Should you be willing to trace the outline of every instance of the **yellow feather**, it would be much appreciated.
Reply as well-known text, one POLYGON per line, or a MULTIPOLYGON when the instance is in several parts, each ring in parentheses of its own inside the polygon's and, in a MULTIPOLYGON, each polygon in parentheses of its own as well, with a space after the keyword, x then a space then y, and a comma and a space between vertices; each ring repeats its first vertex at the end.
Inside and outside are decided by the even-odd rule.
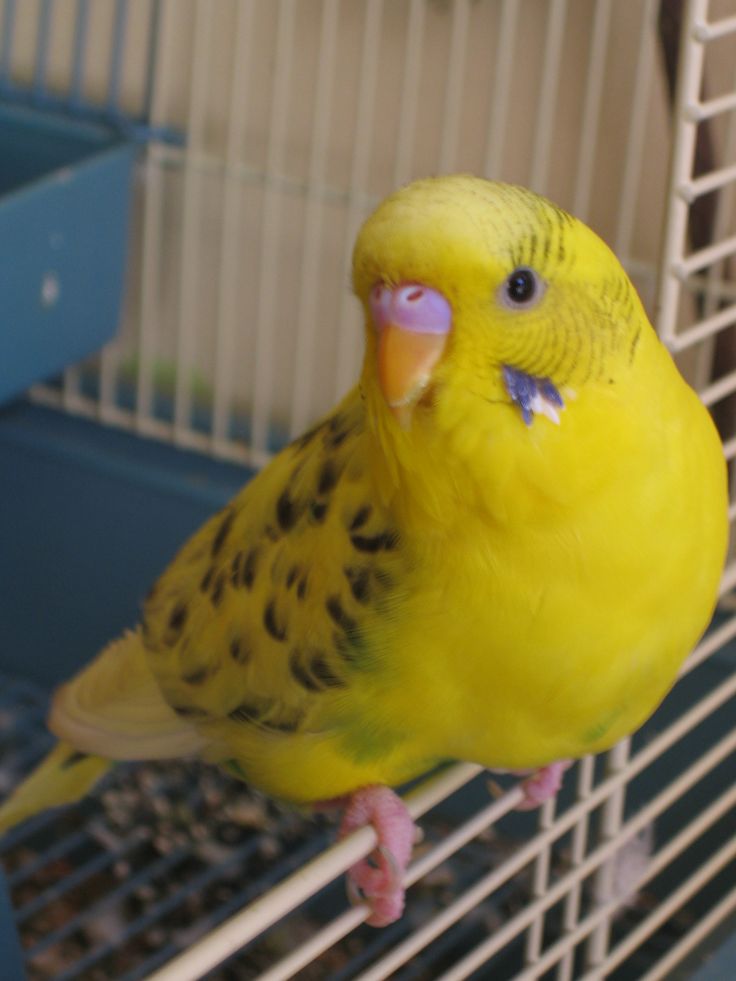
MULTIPOLYGON (((726 547, 726 479, 721 447, 710 417, 681 378, 649 325, 636 293, 610 250, 589 229, 543 199, 520 188, 459 176, 416 182, 387 199, 361 230, 354 254, 354 289, 366 312, 366 351, 360 384, 324 421, 284 451, 181 549, 147 601, 141 635, 148 682, 142 689, 192 750, 274 795, 301 802, 333 797, 372 782, 396 784, 449 757, 504 768, 531 767, 604 749, 640 725, 661 700, 712 614, 726 547), (368 298, 375 284, 417 283, 443 294, 453 310, 447 347, 402 429, 385 403, 376 372, 376 336, 368 298), (538 413, 527 426, 504 381, 504 366, 553 383, 566 401, 558 423, 538 413), (545 290, 529 309, 516 310, 503 303, 504 281, 516 267, 534 268, 545 290)), ((97 751, 123 749, 116 732, 101 734, 97 751)), ((83 710, 100 722, 92 685, 83 710)))
POLYGON ((83 797, 111 767, 111 760, 79 753, 67 743, 59 741, 28 778, 16 789, 0 808, 0 835, 22 821, 48 808, 75 802, 83 797))

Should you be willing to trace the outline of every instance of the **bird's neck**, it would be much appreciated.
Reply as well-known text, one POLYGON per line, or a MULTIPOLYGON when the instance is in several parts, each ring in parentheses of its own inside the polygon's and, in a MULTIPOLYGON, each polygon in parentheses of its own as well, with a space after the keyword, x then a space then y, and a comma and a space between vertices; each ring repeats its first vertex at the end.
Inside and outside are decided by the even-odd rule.
POLYGON ((626 460, 643 453, 654 459, 666 449, 667 435, 648 422, 648 400, 667 402, 673 385, 679 391, 682 384, 673 366, 660 363, 670 359, 653 334, 641 343, 639 371, 654 357, 660 369, 651 376, 662 380, 663 390, 641 392, 631 369, 622 370, 614 385, 608 379, 565 391, 566 404, 559 414, 559 423, 538 415, 527 426, 516 405, 479 398, 471 392, 458 389, 445 403, 452 407, 446 413, 441 404, 416 412, 409 430, 399 428, 379 394, 365 390, 367 455, 376 496, 405 528, 415 528, 418 533, 453 538, 478 522, 484 527, 550 528, 608 488, 615 490, 626 477, 626 460))

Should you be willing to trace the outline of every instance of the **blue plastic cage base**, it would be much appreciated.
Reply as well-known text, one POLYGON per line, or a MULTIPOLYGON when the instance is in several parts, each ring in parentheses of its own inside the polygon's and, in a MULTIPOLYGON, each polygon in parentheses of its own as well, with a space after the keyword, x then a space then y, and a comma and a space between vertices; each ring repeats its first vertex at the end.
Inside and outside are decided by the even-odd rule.
POLYGON ((0 294, 3 303, 0 324, 0 402, 101 348, 117 331, 121 307, 126 259, 134 146, 108 127, 0 103, 0 294))
MULTIPOLYGON (((132 981, 142 977, 322 849, 334 834, 323 818, 316 821, 268 802, 209 766, 167 763, 116 767, 97 793, 77 807, 41 815, 0 840, 0 861, 7 874, 14 910, 12 919, 0 901, 0 949, 11 951, 19 932, 28 976, 36 981, 132 981)), ((43 722, 49 689, 135 620, 141 598, 180 543, 249 476, 247 471, 47 410, 21 404, 0 412, 0 466, 4 475, 0 527, 5 559, 0 566, 0 594, 3 598, 4 642, 0 657, 0 794, 4 794, 46 751, 51 743, 43 722)), ((299 976, 347 981, 528 841, 537 826, 534 814, 511 814, 410 891, 406 918, 385 931, 361 927, 299 976)), ((435 978, 527 903, 533 889, 530 866, 394 975, 405 981, 435 978)), ((218 981, 250 978, 288 952, 346 906, 342 878, 210 976, 218 981)), ((613 943, 625 936, 686 877, 736 832, 736 815, 730 811, 619 911, 612 925, 613 943)), ((733 727, 732 709, 727 703, 631 782, 625 812, 630 816, 733 727)), ((701 919, 733 884, 733 863, 664 923, 611 977, 616 981, 639 978, 701 919)), ((734 670, 734 652, 727 649, 694 670, 635 739, 634 752, 734 670)), ((655 847, 661 847, 699 811, 733 784, 732 761, 725 761, 659 817, 654 828, 655 847)), ((423 819, 426 842, 437 840, 490 799, 484 776, 423 819)), ((477 977, 508 981, 525 966, 522 937, 503 949, 477 977)), ((550 882, 569 871, 570 834, 553 848, 550 882)), ((688 977, 714 961, 714 944, 706 943, 688 962, 688 977)), ((545 946, 561 934, 561 903, 545 917, 545 946)), ((570 805, 577 776, 570 772, 559 800, 560 811, 570 805)), ((582 915, 593 908, 594 900, 588 883, 582 893, 582 915)), ((7 957, 1 981, 17 981, 7 957)), ((590 838, 595 842, 597 817, 592 816, 590 838)))

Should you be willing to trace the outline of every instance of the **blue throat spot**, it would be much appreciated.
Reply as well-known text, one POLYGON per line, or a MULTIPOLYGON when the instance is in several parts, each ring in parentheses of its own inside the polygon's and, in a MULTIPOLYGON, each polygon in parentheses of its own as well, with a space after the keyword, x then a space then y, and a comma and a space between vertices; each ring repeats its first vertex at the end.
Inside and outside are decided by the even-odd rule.
POLYGON ((533 376, 504 364, 502 369, 505 388, 510 398, 520 409, 523 420, 527 426, 531 425, 534 417, 535 411, 539 411, 540 399, 552 408, 564 408, 564 402, 558 390, 550 379, 533 376))

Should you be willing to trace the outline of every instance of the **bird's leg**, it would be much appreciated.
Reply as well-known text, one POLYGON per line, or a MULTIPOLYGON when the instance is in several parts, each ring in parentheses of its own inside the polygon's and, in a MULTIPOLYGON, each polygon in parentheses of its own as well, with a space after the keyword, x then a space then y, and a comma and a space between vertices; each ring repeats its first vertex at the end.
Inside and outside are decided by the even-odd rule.
POLYGON ((339 837, 343 838, 363 826, 372 825, 377 837, 377 846, 369 856, 348 870, 348 893, 357 902, 366 901, 372 911, 367 923, 373 926, 385 926, 397 920, 403 912, 405 896, 403 876, 410 859, 416 830, 413 820, 401 799, 386 786, 372 785, 360 789, 346 798, 347 804, 339 829, 339 837))
POLYGON ((572 760, 564 760, 555 762, 535 771, 522 782, 521 786, 524 793, 524 797, 517 807, 518 810, 530 810, 535 809, 551 798, 555 796, 561 787, 564 772, 572 765, 572 760))

